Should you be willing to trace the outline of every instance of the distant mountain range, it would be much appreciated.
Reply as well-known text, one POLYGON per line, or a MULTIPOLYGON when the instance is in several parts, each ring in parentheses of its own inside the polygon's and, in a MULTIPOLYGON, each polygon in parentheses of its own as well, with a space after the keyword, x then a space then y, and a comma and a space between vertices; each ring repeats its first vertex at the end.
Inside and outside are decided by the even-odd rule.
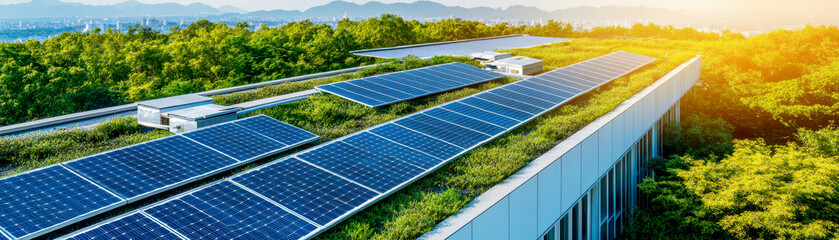
POLYGON ((187 16, 233 14, 252 17, 291 18, 295 19, 310 18, 325 18, 349 16, 354 18, 379 16, 384 13, 390 13, 412 19, 434 19, 456 17, 467 19, 509 19, 536 20, 540 19, 610 21, 630 20, 635 21, 642 19, 676 22, 703 22, 720 24, 728 23, 792 24, 807 23, 805 19, 769 13, 753 13, 743 12, 727 14, 692 11, 678 11, 640 6, 634 7, 617 6, 595 7, 581 7, 565 9, 549 12, 535 7, 513 6, 505 9, 484 7, 469 8, 448 6, 428 1, 420 1, 409 3, 395 3, 387 4, 373 1, 363 4, 359 4, 342 1, 336 1, 302 11, 275 10, 249 12, 229 5, 216 8, 200 3, 185 5, 174 3, 146 4, 131 0, 113 5, 87 5, 79 3, 62 2, 58 0, 34 0, 30 2, 6 5, 0 5, 0 18, 8 19, 55 17, 105 17, 128 16, 187 16))

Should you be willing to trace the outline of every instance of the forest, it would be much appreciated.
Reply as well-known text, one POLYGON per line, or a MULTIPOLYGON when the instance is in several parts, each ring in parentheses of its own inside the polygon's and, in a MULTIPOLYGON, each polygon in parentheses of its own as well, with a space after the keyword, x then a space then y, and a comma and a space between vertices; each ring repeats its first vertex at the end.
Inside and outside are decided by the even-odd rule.
POLYGON ((405 21, 401 17, 385 14, 380 17, 359 21, 342 20, 334 27, 324 24, 315 24, 309 21, 293 22, 278 27, 256 26, 240 23, 235 26, 201 20, 183 29, 173 26, 172 33, 162 34, 140 26, 129 29, 127 33, 98 29, 88 33, 65 33, 47 40, 18 43, 0 43, 0 110, 0 126, 71 113, 163 97, 209 90, 369 64, 376 62, 373 58, 354 56, 348 52, 353 50, 524 33, 538 36, 573 37, 621 35, 631 37, 647 35, 658 37, 680 36, 684 38, 700 40, 719 39, 719 34, 701 33, 695 30, 643 25, 629 29, 596 29, 590 32, 575 32, 570 24, 551 21, 544 25, 512 27, 506 24, 488 26, 478 22, 455 19, 432 22, 405 21))
MULTIPOLYGON (((504 24, 489 26, 473 21, 454 19, 432 22, 406 21, 397 16, 384 15, 361 21, 341 20, 336 27, 304 21, 273 28, 242 23, 233 26, 203 21, 165 35, 138 27, 124 34, 102 29, 91 33, 66 33, 48 40, 0 44, 0 126, 113 105, 368 64, 382 61, 348 54, 350 50, 523 33, 532 35, 576 38, 568 42, 508 52, 544 59, 547 67, 560 67, 621 49, 657 57, 664 61, 622 80, 467 154, 426 178, 325 233, 322 238, 359 239, 415 238, 465 205, 478 194, 509 176, 564 137, 601 115, 694 54, 703 56, 701 83, 682 100, 681 122, 665 125, 665 155, 652 161, 653 175, 638 186, 650 202, 637 210, 621 236, 627 239, 753 239, 757 238, 834 239, 839 235, 839 149, 839 61, 839 29, 834 26, 809 26, 796 30, 778 30, 748 38, 733 32, 707 33, 688 28, 639 24, 629 28, 605 27, 576 32, 570 24, 551 21, 546 25, 513 27, 504 24)), ((362 109, 337 97, 321 96, 258 112, 297 125, 331 139, 450 100, 511 81, 507 79, 374 111, 362 109), (317 127, 312 122, 328 123, 317 127)), ((41 167, 43 158, 58 162, 98 151, 165 136, 162 132, 143 134, 139 126, 125 120, 103 125, 88 133, 64 132, 39 138, 0 141, 0 156, 41 167), (57 154, 93 141, 91 150, 57 154), (130 133, 126 138, 116 136, 123 132, 130 133)), ((312 87, 304 84, 290 84, 237 95, 215 96, 216 101, 226 104, 312 87)), ((463 59, 441 58, 429 60, 397 59, 392 69, 376 69, 353 77, 463 59)), ((341 81, 346 78, 331 78, 321 82, 341 81)))

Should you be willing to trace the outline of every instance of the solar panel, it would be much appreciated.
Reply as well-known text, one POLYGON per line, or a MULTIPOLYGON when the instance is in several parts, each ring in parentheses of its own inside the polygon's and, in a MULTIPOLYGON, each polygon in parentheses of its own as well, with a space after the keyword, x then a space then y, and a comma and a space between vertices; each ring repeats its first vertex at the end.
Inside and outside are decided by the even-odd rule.
POLYGON ((302 142, 306 142, 314 140, 318 138, 317 135, 283 122, 264 115, 258 115, 252 117, 246 118, 242 120, 234 122, 233 124, 238 125, 258 133, 263 136, 270 138, 286 145, 293 146, 298 145, 302 142))
POLYGON ((255 116, 249 118, 216 125, 180 135, 175 135, 82 158, 22 174, 0 179, 0 220, 0 227, 15 239, 35 237, 64 226, 110 209, 120 204, 135 201, 252 161, 317 139, 316 135, 265 116, 255 116), (32 176, 40 176, 34 181, 32 176))
POLYGON ((436 157, 440 159, 448 159, 464 151, 464 149, 460 147, 429 136, 392 123, 389 124, 381 125, 373 129, 369 130, 369 132, 388 139, 405 146, 409 146, 419 151, 436 157))
POLYGON ((487 122, 504 128, 508 128, 516 125, 520 122, 512 118, 508 117, 468 105, 458 102, 452 102, 441 107, 441 109, 444 109, 487 122))
POLYGON ((133 239, 155 239, 172 240, 181 239, 180 237, 155 221, 139 212, 125 215, 81 231, 65 238, 69 240, 85 240, 89 239, 104 240, 133 239))
MULTIPOLYGON (((542 75, 451 102, 385 123, 364 131, 346 136, 237 175, 228 180, 217 182, 203 189, 194 190, 143 211, 190 239, 229 238, 284 238, 294 239, 314 236, 353 214, 426 175, 465 152, 536 118, 595 88, 580 89, 568 98, 560 80, 547 80, 542 75), (554 88, 543 85, 540 81, 555 83, 561 87, 554 88)), ((615 59, 618 55, 622 59, 632 55, 614 53, 599 58, 615 59)), ((650 62, 634 62, 629 65, 636 69, 650 62)))
POLYGON ((235 164, 237 161, 180 136, 175 136, 127 148, 123 148, 104 154, 95 155, 64 164, 69 168, 102 186, 118 194, 125 199, 129 199, 148 194, 180 182, 235 164))
POLYGON ((482 141, 490 137, 489 135, 485 134, 463 127, 430 117, 424 114, 418 114, 397 120, 395 123, 399 125, 458 146, 465 148, 474 144, 482 141))
POLYGON ((378 107, 408 100, 432 94, 459 88, 478 83, 485 82, 501 78, 502 74, 483 70, 461 63, 449 63, 434 66, 381 75, 325 85, 317 86, 316 89, 333 94, 370 107, 378 107))
POLYGON ((217 183, 164 202, 144 210, 146 214, 160 221, 182 235, 190 239, 299 239, 317 228, 316 226, 275 205, 267 200, 228 181, 222 181, 217 183))
POLYGON ((319 168, 301 161, 295 158, 291 158, 286 160, 247 172, 233 178, 230 180, 248 188, 276 202, 281 202, 286 207, 319 224, 324 225, 337 218, 344 213, 363 204, 377 195, 375 192, 355 183, 339 177, 319 168))
POLYGON ((69 224, 89 213, 108 210, 121 205, 124 201, 111 193, 77 175, 60 165, 51 166, 23 173, 0 179, 0 227, 12 237, 17 239, 34 237, 69 224))
POLYGON ((344 142, 335 142, 334 144, 330 144, 319 147, 317 151, 312 151, 301 154, 296 157, 321 168, 345 177, 371 189, 382 192, 401 184, 416 175, 424 171, 424 169, 399 159, 390 158, 363 150, 344 142))

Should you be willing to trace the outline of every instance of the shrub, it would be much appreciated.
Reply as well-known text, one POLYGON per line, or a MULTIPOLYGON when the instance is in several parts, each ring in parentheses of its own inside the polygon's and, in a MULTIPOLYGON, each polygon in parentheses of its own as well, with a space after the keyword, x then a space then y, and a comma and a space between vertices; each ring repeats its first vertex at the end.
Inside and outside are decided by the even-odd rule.
POLYGON ((732 142, 733 138, 734 127, 730 124, 720 118, 710 118, 700 114, 690 116, 682 122, 671 122, 665 125, 663 134, 664 148, 664 156, 679 155, 690 155, 701 158, 707 157, 712 155, 717 156, 722 156, 729 154, 733 151, 733 146, 732 142))

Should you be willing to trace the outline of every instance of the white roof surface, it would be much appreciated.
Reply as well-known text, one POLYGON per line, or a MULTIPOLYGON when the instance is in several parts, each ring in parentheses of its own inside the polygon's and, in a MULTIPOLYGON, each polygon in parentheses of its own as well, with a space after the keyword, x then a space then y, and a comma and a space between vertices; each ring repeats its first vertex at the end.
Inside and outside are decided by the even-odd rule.
POLYGON ((140 105, 162 109, 167 108, 185 105, 199 103, 208 101, 212 102, 213 98, 198 95, 194 94, 185 94, 187 95, 182 95, 170 97, 139 102, 138 105, 140 105))
POLYGON ((240 108, 239 107, 223 106, 213 104, 209 104, 183 109, 177 110, 166 113, 168 116, 182 118, 190 120, 197 120, 225 114, 237 112, 240 108))
POLYGON ((540 59, 530 58, 521 56, 517 56, 515 57, 507 58, 495 61, 494 63, 497 64, 518 65, 525 66, 533 64, 541 63, 544 61, 540 59))

